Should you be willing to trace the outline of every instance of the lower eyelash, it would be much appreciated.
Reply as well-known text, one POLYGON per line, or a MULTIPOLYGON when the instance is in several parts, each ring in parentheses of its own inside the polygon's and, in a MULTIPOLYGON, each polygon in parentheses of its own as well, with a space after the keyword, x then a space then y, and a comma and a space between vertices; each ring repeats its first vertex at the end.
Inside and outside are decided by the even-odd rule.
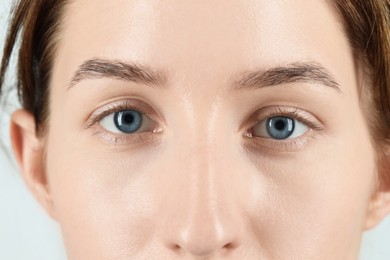
POLYGON ((119 145, 138 144, 143 144, 154 141, 158 139, 158 133, 160 132, 146 132, 134 134, 118 134, 108 133, 104 131, 98 130, 97 130, 92 134, 95 135, 101 135, 101 136, 104 141, 105 142, 109 144, 119 145))
POLYGON ((117 146, 131 145, 132 148, 138 147, 138 145, 145 144, 149 142, 157 141, 159 138, 159 133, 162 132, 162 129, 156 121, 150 116, 149 109, 143 109, 140 105, 136 105, 139 100, 129 101, 131 100, 125 100, 114 103, 108 104, 104 106, 97 109, 87 120, 83 128, 89 130, 93 130, 92 135, 99 135, 101 140, 105 143, 112 145, 117 146), (100 125, 101 120, 110 114, 115 113, 122 110, 134 110, 139 111, 142 115, 147 117, 154 121, 153 131, 140 132, 129 134, 119 133, 115 133, 104 130, 100 125))
POLYGON ((308 116, 300 112, 300 109, 288 107, 289 108, 276 107, 269 113, 260 120, 256 120, 256 121, 252 126, 249 131, 244 134, 244 137, 250 145, 257 149, 260 147, 266 147, 268 151, 283 152, 283 151, 287 152, 296 151, 301 149, 309 142, 317 137, 321 132, 324 128, 322 124, 315 122, 308 116), (306 125, 309 129, 306 133, 301 136, 295 138, 279 140, 275 140, 271 138, 267 138, 254 136, 251 131, 255 126, 263 121, 276 116, 283 116, 291 118, 300 122, 306 125))
MULTIPOLYGON (((296 152, 301 150, 312 140, 316 139, 316 135, 308 135, 304 134, 303 137, 294 138, 292 139, 280 140, 276 140, 268 138, 258 137, 246 137, 245 140, 246 143, 255 150, 258 150, 262 148, 266 148, 265 152, 274 152, 278 154, 282 152, 286 152, 287 153, 292 152, 296 152)), ((311 131, 313 130, 308 130, 311 131)))

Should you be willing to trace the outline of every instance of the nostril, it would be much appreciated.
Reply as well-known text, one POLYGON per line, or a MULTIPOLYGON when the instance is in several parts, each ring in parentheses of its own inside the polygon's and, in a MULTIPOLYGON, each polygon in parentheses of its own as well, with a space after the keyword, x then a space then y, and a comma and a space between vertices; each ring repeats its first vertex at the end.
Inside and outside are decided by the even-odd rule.
POLYGON ((168 247, 169 249, 177 254, 189 253, 194 256, 199 256, 204 257, 218 252, 222 253, 226 253, 230 251, 232 251, 239 246, 238 243, 230 242, 223 245, 218 246, 212 245, 212 243, 203 244, 203 245, 200 243, 196 245, 194 244, 190 245, 186 244, 181 245, 179 244, 173 243, 169 246, 168 247))
POLYGON ((228 243, 222 247, 224 248, 222 249, 234 249, 236 246, 232 243, 228 243))
POLYGON ((176 254, 180 254, 186 251, 187 251, 185 247, 181 246, 182 245, 175 243, 171 243, 173 244, 170 244, 166 247, 168 248, 172 251, 176 253, 176 254))
POLYGON ((230 242, 226 244, 221 248, 223 250, 221 251, 225 251, 228 252, 233 251, 237 248, 240 247, 240 243, 237 241, 232 241, 234 242, 230 242))
POLYGON ((168 248, 174 253, 179 256, 180 255, 186 252, 187 251, 178 244, 171 244, 168 246, 166 247, 168 248))
POLYGON ((170 248, 175 251, 180 251, 181 250, 181 246, 177 244, 175 244, 170 248))
POLYGON ((163 233, 164 235, 164 241, 165 247, 169 249, 172 252, 179 256, 189 255, 193 256, 202 257, 210 256, 216 254, 229 255, 236 251, 238 247, 242 244, 242 240, 241 236, 242 234, 240 226, 229 223, 223 225, 216 221, 211 221, 205 222, 199 221, 190 225, 182 225, 185 227, 176 226, 176 229, 170 229, 163 233))

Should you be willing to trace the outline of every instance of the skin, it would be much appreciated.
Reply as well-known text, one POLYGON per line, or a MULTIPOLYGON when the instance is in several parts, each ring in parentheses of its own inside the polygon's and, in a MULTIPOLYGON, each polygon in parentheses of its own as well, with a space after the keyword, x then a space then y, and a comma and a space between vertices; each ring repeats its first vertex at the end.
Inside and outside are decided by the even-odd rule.
POLYGON ((366 103, 358 94, 358 84, 363 84, 337 12, 325 1, 298 0, 250 1, 136 1, 74 0, 66 9, 55 60, 50 88, 50 116, 47 130, 43 136, 36 136, 32 115, 22 109, 13 115, 11 134, 15 153, 27 184, 46 210, 60 224, 69 259, 358 259, 362 231, 376 225, 389 210, 389 191, 378 183, 376 154, 362 108, 366 103), (247 72, 261 71, 298 62, 309 62, 321 65, 337 82, 339 90, 319 82, 284 82, 269 87, 232 90, 232 82, 247 72), (82 79, 68 87, 79 66, 93 58, 115 60, 142 65, 165 74, 164 80, 155 86, 114 78, 103 77, 82 79), (148 112, 152 127, 145 132, 132 134, 113 133, 91 119, 102 110, 110 109, 116 104, 134 104, 148 112), (248 135, 259 122, 291 110, 308 122, 306 130, 296 137, 284 140, 276 140, 269 137, 248 135))

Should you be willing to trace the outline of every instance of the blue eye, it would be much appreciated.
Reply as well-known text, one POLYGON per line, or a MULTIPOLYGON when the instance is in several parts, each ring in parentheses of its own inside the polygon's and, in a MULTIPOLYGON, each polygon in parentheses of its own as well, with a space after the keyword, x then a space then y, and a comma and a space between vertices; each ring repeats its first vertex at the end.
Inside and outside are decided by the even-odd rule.
POLYGON ((125 110, 123 111, 115 112, 113 117, 115 125, 117 129, 124 133, 131 133, 135 132, 139 129, 142 124, 142 117, 141 113, 135 110, 125 110))
POLYGON ((286 117, 274 117, 267 119, 266 126, 267 124, 267 132, 272 138, 277 139, 285 139, 289 137, 293 133, 295 126, 294 120, 290 118, 286 117))
POLYGON ((126 109, 128 110, 123 110, 112 113, 105 117, 100 121, 100 125, 107 130, 116 133, 122 133, 129 134, 139 132, 151 131, 153 126, 153 121, 139 111, 131 109, 126 109))
POLYGON ((257 124, 254 128, 254 135, 257 136, 270 138, 280 140, 297 137, 307 132, 309 128, 305 125, 297 120, 286 116, 275 116, 267 119, 257 124))

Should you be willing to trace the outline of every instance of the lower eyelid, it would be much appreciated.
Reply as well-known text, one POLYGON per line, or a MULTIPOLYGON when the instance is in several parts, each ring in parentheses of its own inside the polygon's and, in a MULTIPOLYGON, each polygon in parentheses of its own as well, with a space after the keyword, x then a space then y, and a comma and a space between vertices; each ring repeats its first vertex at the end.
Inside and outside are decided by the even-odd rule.
POLYGON ((317 135, 319 134, 317 130, 309 129, 306 133, 300 136, 294 138, 281 140, 277 140, 270 138, 251 136, 249 132, 244 135, 244 145, 256 150, 260 150, 266 152, 274 152, 278 153, 283 152, 296 152, 304 149, 311 142, 315 140, 317 135))
POLYGON ((257 152, 266 153, 275 153, 277 156, 279 153, 292 152, 296 152, 302 150, 305 145, 306 141, 298 141, 280 142, 276 142, 272 140, 252 140, 248 142, 248 146, 257 151, 257 152))
POLYGON ((138 133, 134 134, 118 134, 105 131, 101 130, 97 130, 94 134, 95 135, 99 135, 103 142, 109 145, 121 146, 126 146, 131 145, 133 149, 135 147, 133 146, 138 146, 147 144, 148 143, 155 142, 160 139, 162 139, 160 137, 161 131, 147 132, 138 133))

